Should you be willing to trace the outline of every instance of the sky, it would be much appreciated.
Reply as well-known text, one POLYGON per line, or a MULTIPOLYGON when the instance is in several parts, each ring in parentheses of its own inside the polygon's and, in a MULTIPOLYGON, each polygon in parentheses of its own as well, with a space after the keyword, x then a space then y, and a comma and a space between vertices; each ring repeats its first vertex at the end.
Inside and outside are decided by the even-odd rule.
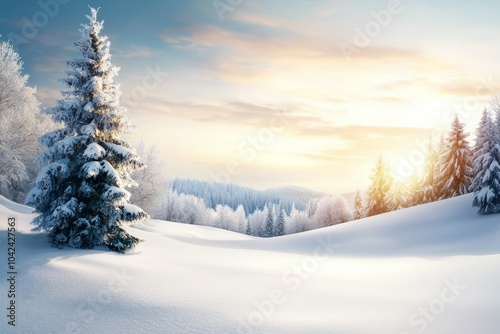
POLYGON ((339 0, 191 0, 177 1, 153 0, 141 3, 133 1, 24 0, 0 0, 0 40, 10 40, 20 55, 43 107, 53 107, 64 87, 58 80, 65 77, 66 61, 80 56, 73 44, 79 37, 79 25, 86 22, 90 6, 100 8, 98 18, 104 20, 103 32, 111 41, 112 62, 121 69, 116 81, 121 85, 122 101, 138 130, 129 137, 134 142, 144 141, 146 145, 157 145, 169 176, 235 183, 260 189, 289 185, 301 186, 334 194, 366 189, 375 159, 380 154, 388 160, 396 178, 404 179, 422 166, 424 148, 430 139, 437 140, 441 132, 446 133, 455 114, 466 124, 472 142, 479 115, 500 88, 497 39, 500 34, 499 3, 495 1, 339 0))

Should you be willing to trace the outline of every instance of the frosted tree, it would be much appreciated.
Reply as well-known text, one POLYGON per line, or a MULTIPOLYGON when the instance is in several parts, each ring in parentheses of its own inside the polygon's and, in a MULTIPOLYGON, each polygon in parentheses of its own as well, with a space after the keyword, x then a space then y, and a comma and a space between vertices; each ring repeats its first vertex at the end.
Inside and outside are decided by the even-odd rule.
POLYGON ((492 117, 492 125, 495 137, 496 136, 497 136, 497 140, 500 141, 500 95, 496 95, 491 101, 490 103, 491 109, 492 109, 494 114, 492 117))
POLYGON ((316 228, 320 228, 334 225, 342 223, 353 220, 354 217, 352 211, 344 197, 338 196, 325 196, 320 199, 317 206, 317 209, 313 217, 313 221, 316 228))
POLYGON ((278 211, 278 215, 276 219, 276 222, 274 231, 274 235, 277 236, 281 236, 285 234, 285 212, 282 206, 280 205, 279 204, 277 209, 278 211))
POLYGON ((446 141, 446 149, 444 154, 440 158, 440 169, 437 175, 437 182, 436 187, 440 195, 440 199, 450 198, 468 193, 471 184, 472 172, 472 154, 467 139, 468 135, 464 130, 464 124, 460 122, 458 116, 455 116, 452 126, 446 141))
POLYGON ((498 95, 492 100, 491 104, 493 108, 495 115, 494 120, 492 120, 492 133, 495 138, 494 140, 496 140, 499 144, 500 142, 500 95, 498 95))
POLYGON ((423 174, 422 191, 422 203, 428 203, 433 202, 437 200, 436 195, 436 177, 438 168, 439 158, 439 153, 434 146, 432 140, 429 140, 424 168, 423 174))
POLYGON ((246 228, 245 234, 251 236, 252 234, 251 226, 250 225, 250 221, 248 220, 247 219, 246 228))
POLYGON ((371 216, 384 213, 390 211, 389 192, 391 188, 392 180, 388 163, 384 160, 383 156, 379 156, 372 171, 371 182, 368 192, 368 199, 366 211, 367 216, 371 216))
POLYGON ((406 203, 406 207, 410 207, 422 204, 424 203, 424 188, 422 176, 421 174, 415 171, 410 176, 406 182, 407 186, 408 197, 406 203))
POLYGON ((357 220, 363 218, 365 215, 363 201, 363 199, 359 190, 356 193, 354 201, 354 219, 357 220))
POLYGON ((500 140, 496 133, 495 126, 492 121, 489 113, 485 110, 478 127, 474 155, 473 168, 475 175, 471 188, 474 193, 473 206, 479 208, 479 213, 483 214, 496 213, 500 212, 500 140))
POLYGON ((285 218, 285 230, 286 234, 291 234, 301 232, 308 230, 312 228, 311 220, 309 216, 307 211, 299 211, 293 205, 291 212, 289 216, 285 218))
POLYGON ((168 184, 165 190, 160 207, 156 211, 155 209, 154 218, 164 220, 170 221, 174 221, 177 214, 176 210, 177 208, 177 200, 178 196, 176 192, 171 189, 168 184))
POLYGON ((402 209, 408 206, 409 191, 407 189, 406 185, 402 182, 393 181, 390 190, 388 194, 388 199, 389 211, 394 211, 402 209))
POLYGON ((240 233, 245 233, 246 227, 246 214, 243 206, 239 205, 236 210, 233 211, 233 216, 232 223, 229 227, 229 230, 240 233))
MULTIPOLYGON (((179 194, 175 200, 176 206, 175 210, 176 214, 173 221, 188 224, 206 225, 210 225, 209 223, 205 222, 205 218, 207 210, 203 199, 191 195, 179 194)), ((221 213, 222 217, 225 215, 225 212, 221 213)), ((232 211, 229 207, 227 211, 232 211)), ((222 226, 222 228, 227 228, 227 226, 222 226)), ((224 218, 219 218, 222 220, 224 218)))
POLYGON ((266 205, 262 210, 256 210, 251 214, 247 217, 249 222, 254 236, 260 236, 260 237, 264 236, 265 224, 267 217, 268 212, 267 211, 268 209, 266 205))
POLYGON ((267 211, 267 215, 265 224, 263 237, 272 237, 274 234, 274 226, 275 222, 274 211, 272 207, 269 207, 267 211))
POLYGON ((131 175, 138 185, 130 190, 131 194, 130 202, 140 207, 145 211, 153 215, 154 215, 161 205, 165 190, 170 186, 166 174, 166 165, 165 161, 161 159, 158 147, 155 145, 147 147, 142 140, 137 147, 137 155, 141 157, 142 161, 145 165, 145 168, 136 171, 131 175))
POLYGON ((12 45, 3 41, 0 45, 0 194, 12 200, 19 201, 23 200, 30 188, 29 183, 36 177, 37 167, 33 160, 40 154, 43 148, 37 141, 38 136, 54 128, 53 124, 47 116, 39 113, 39 103, 35 96, 36 89, 28 86, 29 75, 22 75, 22 63, 19 54, 15 52, 12 45))
POLYGON ((473 158, 472 173, 475 177, 475 178, 471 185, 470 191, 475 192, 480 187, 480 183, 478 179, 477 180, 477 175, 483 171, 485 161, 482 155, 490 153, 491 149, 492 140, 494 140, 494 133, 491 132, 494 130, 494 125, 492 121, 491 115, 487 109, 484 109, 478 126, 476 130, 476 134, 475 143, 473 148, 473 152, 472 160, 473 158))
POLYGON ((48 149, 40 155, 38 162, 45 165, 36 179, 34 187, 27 195, 26 203, 35 207, 38 215, 33 222, 39 230, 47 230, 54 245, 90 249, 103 244, 113 251, 123 252, 135 246, 140 240, 126 232, 122 226, 140 221, 148 216, 140 207, 128 203, 131 194, 124 187, 136 185, 129 174, 143 167, 133 147, 126 141, 119 137, 131 127, 124 117, 124 108, 119 105, 119 87, 113 80, 119 70, 111 64, 109 51, 110 43, 106 37, 99 35, 104 23, 97 20, 97 10, 91 8, 91 15, 87 17, 90 22, 81 26, 81 38, 75 44, 83 56, 68 62, 67 78, 62 80, 68 89, 62 92, 63 98, 57 102, 56 106, 45 111, 55 122, 64 125, 60 129, 47 133, 40 138, 40 142, 48 149))

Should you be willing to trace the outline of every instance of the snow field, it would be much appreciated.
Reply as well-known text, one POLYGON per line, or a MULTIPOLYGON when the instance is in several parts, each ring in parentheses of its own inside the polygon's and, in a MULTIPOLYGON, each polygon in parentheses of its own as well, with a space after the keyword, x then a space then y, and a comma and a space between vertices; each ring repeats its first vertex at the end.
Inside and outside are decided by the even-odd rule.
MULTIPOLYGON (((51 247, 45 234, 31 232, 29 208, 17 205, 2 198, 0 202, 0 221, 6 222, 8 216, 16 215, 18 223, 17 242, 17 320, 15 329, 2 322, 0 330, 7 333, 333 333, 392 333, 396 334, 431 333, 495 333, 500 328, 498 290, 500 275, 500 219, 494 215, 480 217, 470 205, 471 199, 469 195, 336 226, 278 238, 262 239, 208 227, 180 224, 154 220, 128 228, 128 232, 147 241, 128 254, 120 255, 103 249, 91 250, 58 249, 51 247)), ((0 245, 6 246, 6 223, 1 223, 0 245)), ((0 298, 2 309, 6 309, 6 296, 0 298)), ((1 291, 5 291, 7 280, 1 280, 1 291)))

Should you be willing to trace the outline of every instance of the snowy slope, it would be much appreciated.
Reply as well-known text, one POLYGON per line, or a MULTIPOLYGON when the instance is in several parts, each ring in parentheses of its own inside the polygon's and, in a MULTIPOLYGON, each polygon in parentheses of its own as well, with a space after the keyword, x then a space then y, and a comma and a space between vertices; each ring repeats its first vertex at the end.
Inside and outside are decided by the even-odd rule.
MULTIPOLYGON (((121 255, 101 250, 90 251, 50 248, 45 234, 29 232, 32 216, 29 209, 0 198, 0 247, 6 248, 7 217, 17 216, 17 317, 15 330, 6 324, 5 315, 0 326, 0 333, 332 333, 352 334, 371 333, 454 333, 494 334, 500 331, 500 284, 500 215, 478 216, 470 205, 472 197, 465 196, 319 230, 272 239, 260 239, 217 229, 159 221, 128 228, 131 233, 146 240, 135 253, 121 255)), ((7 281, 2 278, 0 304, 5 314, 7 305, 7 281)), ((2 259, 2 276, 7 272, 6 259, 2 259)))

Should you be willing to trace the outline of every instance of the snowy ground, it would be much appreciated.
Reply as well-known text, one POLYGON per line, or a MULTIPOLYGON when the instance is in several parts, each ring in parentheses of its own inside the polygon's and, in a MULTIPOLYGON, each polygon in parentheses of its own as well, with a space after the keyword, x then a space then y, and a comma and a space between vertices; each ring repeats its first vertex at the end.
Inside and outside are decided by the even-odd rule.
POLYGON ((435 333, 494 334, 500 332, 500 215, 478 216, 471 206, 471 196, 457 198, 319 230, 272 239, 260 239, 211 228, 156 221, 127 229, 147 241, 134 253, 121 255, 101 250, 88 251, 50 248, 45 234, 30 232, 31 210, 0 198, 0 254, 6 254, 7 218, 13 215, 17 218, 16 328, 7 325, 7 255, 1 260, 3 277, 0 284, 0 302, 3 312, 0 333, 293 333, 392 334, 435 333))

